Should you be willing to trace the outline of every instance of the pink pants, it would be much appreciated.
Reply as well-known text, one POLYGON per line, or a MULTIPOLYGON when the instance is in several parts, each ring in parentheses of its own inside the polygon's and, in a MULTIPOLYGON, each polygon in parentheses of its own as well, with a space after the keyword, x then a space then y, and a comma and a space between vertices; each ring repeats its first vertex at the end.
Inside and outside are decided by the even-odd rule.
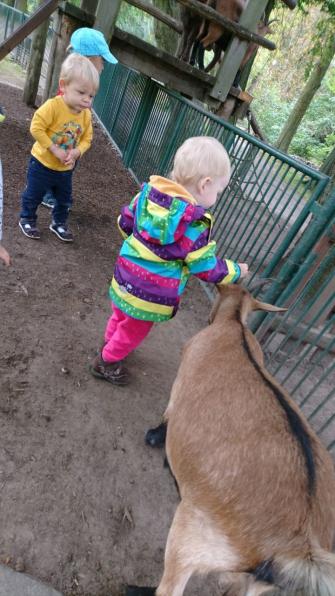
POLYGON ((105 362, 115 362, 123 359, 143 341, 153 326, 153 322, 136 319, 123 312, 112 303, 112 315, 109 319, 105 331, 105 338, 106 344, 102 351, 102 357, 105 362))

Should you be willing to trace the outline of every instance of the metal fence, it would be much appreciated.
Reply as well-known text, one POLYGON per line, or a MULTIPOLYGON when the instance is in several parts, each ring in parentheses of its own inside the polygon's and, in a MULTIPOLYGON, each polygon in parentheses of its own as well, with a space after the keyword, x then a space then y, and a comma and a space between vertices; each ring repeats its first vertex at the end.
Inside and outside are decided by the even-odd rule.
POLYGON ((264 349, 269 370, 287 387, 330 449, 335 449, 335 379, 334 362, 335 292, 334 281, 335 259, 332 233, 335 225, 335 195, 322 204, 322 194, 328 183, 328 177, 267 145, 240 129, 222 120, 153 80, 119 65, 104 68, 99 94, 95 99, 94 109, 100 121, 119 150, 125 164, 140 183, 153 173, 168 175, 176 148, 187 138, 196 135, 209 135, 218 138, 226 147, 232 163, 232 175, 230 183, 213 210, 216 222, 214 230, 219 255, 247 262, 252 272, 250 283, 259 278, 268 277, 272 280, 260 295, 261 299, 289 307, 285 315, 256 315, 251 323, 264 349))

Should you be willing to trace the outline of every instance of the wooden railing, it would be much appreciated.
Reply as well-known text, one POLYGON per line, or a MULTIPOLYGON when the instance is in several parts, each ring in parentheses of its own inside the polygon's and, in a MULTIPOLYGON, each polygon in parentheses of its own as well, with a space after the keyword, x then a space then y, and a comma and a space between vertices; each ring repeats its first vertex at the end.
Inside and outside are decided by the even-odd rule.
MULTIPOLYGON (((225 17, 212 8, 196 0, 175 0, 205 19, 218 24, 235 35, 240 39, 255 43, 270 50, 276 49, 275 44, 268 39, 261 36, 256 33, 251 31, 239 24, 225 17)), ((182 24, 162 11, 149 4, 144 0, 126 0, 126 2, 146 12, 172 28, 181 34, 183 29, 182 24)), ((285 0, 285 3, 289 2, 291 3, 296 0, 285 0)))
POLYGON ((46 0, 46 2, 33 13, 30 18, 14 31, 10 37, 0 44, 0 61, 4 58, 20 43, 53 13, 58 7, 60 3, 60 0, 46 0))

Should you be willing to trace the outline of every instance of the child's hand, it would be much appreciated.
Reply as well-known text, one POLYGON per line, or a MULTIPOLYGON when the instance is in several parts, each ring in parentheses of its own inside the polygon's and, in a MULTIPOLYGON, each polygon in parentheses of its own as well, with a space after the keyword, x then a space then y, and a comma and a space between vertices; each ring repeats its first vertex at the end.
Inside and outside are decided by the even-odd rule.
POLYGON ((241 272, 240 277, 241 279, 247 277, 247 276, 249 273, 249 269, 247 264, 245 263, 238 263, 241 272))
POLYGON ((9 266, 10 264, 10 256, 6 249, 4 247, 0 245, 0 259, 4 262, 6 266, 9 266))
POLYGON ((76 149, 71 149, 68 151, 67 152, 66 160, 64 161, 64 165, 74 167, 76 161, 81 155, 80 151, 79 150, 75 148, 76 149))
POLYGON ((67 157, 67 153, 65 150, 58 146, 54 144, 50 146, 49 149, 58 160, 65 165, 65 161, 67 157))

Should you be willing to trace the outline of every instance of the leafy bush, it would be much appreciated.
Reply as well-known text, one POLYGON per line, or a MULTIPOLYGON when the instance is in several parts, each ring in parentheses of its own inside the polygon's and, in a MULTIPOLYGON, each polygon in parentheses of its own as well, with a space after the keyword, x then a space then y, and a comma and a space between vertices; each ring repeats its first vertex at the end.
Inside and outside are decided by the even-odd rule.
MULTIPOLYGON (((289 152, 315 164, 320 165, 329 153, 335 142, 335 69, 331 69, 307 111, 289 148, 289 152)), ((259 92, 259 95, 252 104, 256 115, 263 131, 270 143, 275 144, 282 129, 294 105, 292 100, 285 99, 277 86, 273 84, 266 89, 266 103, 259 92)))

